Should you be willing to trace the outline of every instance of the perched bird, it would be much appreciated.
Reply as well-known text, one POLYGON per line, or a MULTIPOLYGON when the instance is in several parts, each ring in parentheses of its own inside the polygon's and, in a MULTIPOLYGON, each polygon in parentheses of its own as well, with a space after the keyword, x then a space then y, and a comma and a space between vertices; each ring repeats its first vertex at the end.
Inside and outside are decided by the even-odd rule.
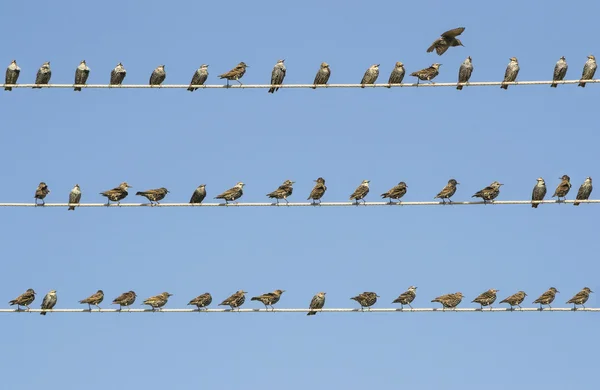
POLYGON ((432 44, 427 50, 428 53, 432 52, 435 48, 436 53, 440 56, 446 52, 449 47, 464 46, 460 40, 455 37, 460 36, 465 29, 465 27, 457 27, 459 28, 452 29, 441 34, 440 38, 436 39, 432 44))
MULTIPOLYGON (((69 204, 79 204, 81 197, 81 192, 80 188, 78 184, 76 184, 71 191, 69 195, 69 204)), ((69 205, 68 210, 75 210, 75 206, 70 206, 69 205)))
MULTIPOLYGON (((21 68, 17 65, 16 60, 13 60, 9 66, 7 67, 5 79, 5 84, 16 84, 19 76, 21 68)), ((7 91, 12 91, 12 87, 5 87, 6 92, 7 91)))
POLYGON ((438 302, 442 304, 444 312, 446 308, 451 308, 453 309, 461 303, 463 296, 464 295, 460 292, 455 292, 457 293, 452 293, 443 295, 435 298, 430 302, 438 302))
POLYGON ((590 293, 594 293, 593 292, 589 287, 584 287, 582 290, 575 295, 568 301, 565 303, 570 304, 571 302, 574 306, 574 310, 577 310, 576 306, 581 305, 585 310, 585 304, 589 298, 590 293))
POLYGON ((243 187, 246 185, 242 182, 238 182, 235 186, 214 197, 214 199, 224 199, 227 205, 229 201, 235 201, 240 198, 243 194, 243 187))
POLYGON ((189 305, 193 305, 197 306, 198 310, 199 310, 208 306, 212 303, 212 298, 211 294, 207 292, 207 293, 202 294, 191 300, 188 304, 189 305))
POLYGON ((516 79, 520 69, 517 58, 515 57, 511 57, 510 59, 510 63, 508 64, 506 69, 504 78, 503 83, 501 86, 502 89, 508 89, 508 85, 504 84, 506 82, 514 82, 516 79))
MULTIPOLYGON (((472 60, 470 56, 468 56, 465 61, 461 64, 460 69, 459 67, 458 83, 468 83, 469 81, 474 68, 473 69, 472 60)), ((464 86, 460 85, 457 85, 457 90, 462 90, 464 86)))
POLYGON ((154 86, 160 86, 165 79, 166 78, 165 65, 159 65, 152 73, 149 80, 149 85, 154 86))
POLYGON ((369 308, 376 303, 377 299, 379 296, 374 292, 364 292, 352 298, 349 299, 357 301, 361 306, 361 310, 365 311, 364 310, 365 306, 369 308))
POLYGON ((401 84, 404 78, 405 74, 405 70, 404 65, 403 63, 398 61, 399 62, 396 62, 395 66, 390 75, 388 82, 388 88, 391 88, 392 83, 393 84, 401 84))
POLYGON ((240 62, 238 65, 231 70, 223 74, 219 75, 220 80, 221 79, 226 79, 227 81, 227 85, 229 88, 229 80, 234 80, 238 81, 238 82, 241 86, 243 84, 239 81, 240 77, 241 79, 245 73, 248 66, 244 62, 240 62))
MULTIPOLYGON (((280 85, 282 84, 286 74, 286 68, 284 64, 285 59, 280 59, 274 67, 272 71, 271 81, 271 85, 280 85)), ((279 89, 279 87, 271 87, 268 91, 268 93, 273 93, 279 89)))
POLYGON ((319 310, 323 308, 325 303, 325 297, 326 293, 324 292, 318 292, 312 299, 310 303, 309 308, 311 311, 308 312, 307 315, 314 315, 318 312, 314 310, 319 310))
POLYGON ((272 199, 276 199, 277 203, 278 206, 279 204, 279 199, 282 199, 286 201, 286 205, 288 203, 287 198, 288 196, 292 195, 293 191, 293 185, 295 182, 288 180, 286 180, 276 190, 266 195, 268 197, 272 199))
POLYGON ((393 204, 392 199, 396 199, 398 200, 403 197, 406 193, 408 188, 405 182, 401 181, 403 182, 400 182, 395 186, 386 192, 382 194, 381 195, 382 198, 389 198, 390 200, 389 204, 393 204))
POLYGON ((111 71, 110 81, 110 85, 121 85, 126 75, 126 70, 122 64, 123 63, 118 63, 116 67, 111 71))
POLYGON ((20 311, 20 306, 26 306, 28 311, 29 310, 29 306, 35 299, 35 291, 30 288, 13 300, 9 301, 9 303, 11 306, 16 304, 18 306, 17 311, 20 311))
MULTIPOLYGON (((57 297, 56 290, 50 290, 45 296, 42 302, 41 307, 42 310, 52 310, 55 305, 56 305, 57 301, 57 297)), ((42 311, 39 315, 46 315, 46 311, 42 311)))
MULTIPOLYGON (((35 84, 41 85, 44 84, 48 84, 50 80, 51 76, 50 62, 45 62, 39 69, 36 76, 35 84)), ((37 86, 31 88, 35 89, 41 89, 41 87, 37 86)))
POLYGON ((192 195, 189 203, 196 204, 200 204, 205 199, 206 195, 205 184, 201 184, 195 189, 193 194, 192 195))
POLYGON ((238 312, 239 311, 239 307, 245 302, 245 294, 248 292, 241 290, 239 290, 226 299, 221 303, 218 305, 229 306, 230 306, 231 310, 238 308, 238 312))
POLYGON ((419 80, 428 81, 429 81, 433 84, 435 83, 432 81, 439 73, 439 67, 443 64, 435 63, 430 66, 430 67, 422 69, 418 71, 411 73, 410 76, 411 76, 417 77, 417 85, 419 84, 419 80))
POLYGON ((561 197, 565 199, 562 200, 566 200, 566 196, 568 193, 571 187, 570 178, 568 175, 563 175, 560 179, 562 180, 557 187, 553 196, 551 197, 557 197, 559 202, 561 197))
POLYGON ((147 298, 143 303, 144 305, 148 305, 152 307, 152 311, 155 311, 158 307, 159 311, 160 311, 163 306, 165 306, 168 301, 168 300, 173 294, 166 292, 161 293, 161 294, 147 298))
POLYGON ((203 85, 207 79, 208 77, 208 66, 210 65, 202 64, 199 69, 196 70, 194 74, 190 83, 190 85, 187 90, 192 92, 198 89, 198 87, 191 87, 194 85, 203 85))
MULTIPOLYGON (((559 60, 557 62, 554 69, 553 77, 553 81, 562 81, 564 78, 566 74, 568 69, 568 65, 566 61, 564 56, 561 56, 559 60)), ((557 84, 552 82, 551 87, 556 88, 557 84)))
POLYGON ((165 198, 166 194, 170 192, 166 188, 162 187, 158 189, 152 189, 145 191, 140 191, 136 192, 136 195, 145 197, 150 201, 151 205, 155 202, 160 205, 159 201, 165 198))
POLYGON ((320 176, 317 180, 313 180, 317 183, 312 190, 307 200, 311 200, 312 198, 312 205, 316 204, 317 199, 321 204, 321 199, 325 192, 326 192, 327 188, 325 184, 325 179, 321 178, 320 176))
POLYGON ((361 81, 361 88, 364 88, 366 84, 375 84, 376 81, 379 75, 379 64, 375 64, 373 65, 367 69, 361 81))
POLYGON ((474 194, 472 197, 479 197, 483 199, 484 203, 487 203, 487 201, 493 201, 499 194, 500 190, 500 186, 504 185, 496 181, 495 181, 489 185, 491 186, 486 187, 483 189, 474 194))
POLYGON ((359 203, 359 200, 363 200, 363 202, 366 206, 366 202, 364 199, 369 192, 369 185, 370 181, 368 180, 363 180, 362 182, 350 196, 349 200, 356 200, 356 205, 360 204, 359 203))
POLYGON ((582 81, 584 80, 592 80, 596 71, 597 67, 595 56, 591 55, 589 55, 587 60, 584 66, 581 79, 582 80, 578 85, 580 87, 585 87, 586 83, 582 81))
POLYGON ((452 203, 451 199, 450 199, 455 193, 457 189, 456 185, 461 184, 454 179, 450 179, 447 184, 434 198, 434 199, 439 198, 441 199, 443 203, 445 203, 445 199, 448 199, 449 203, 452 203))
POLYGON ((265 307, 267 310, 269 305, 272 309, 274 309, 273 305, 275 304, 280 300, 281 296, 285 290, 281 290, 277 289, 277 290, 254 297, 251 298, 251 301, 260 301, 265 307))
POLYGON ((556 293, 560 293, 559 292, 556 288, 552 287, 549 288, 549 289, 536 299, 533 303, 539 303, 540 305, 540 310, 542 310, 542 305, 546 305, 550 307, 551 308, 550 304, 554 301, 556 293))
POLYGON ((312 89, 316 89, 316 85, 321 85, 326 85, 330 77, 331 73, 330 67, 329 66, 326 62, 322 62, 318 71, 316 75, 313 83, 315 86, 312 87, 312 89))
MULTIPOLYGON (((588 200, 591 194, 593 188, 592 185, 592 179, 591 177, 587 177, 584 182, 580 187, 576 196, 576 200, 588 200)), ((577 206, 581 203, 577 202, 574 202, 574 206, 577 206)))
MULTIPOLYGON (((532 192, 532 202, 535 201, 539 201, 543 200, 546 194, 547 190, 544 179, 540 177, 538 179, 537 177, 537 182, 532 192)), ((537 208, 539 204, 540 203, 532 203, 532 208, 537 208)))
POLYGON ((119 186, 101 193, 100 194, 108 198, 107 206, 110 206, 110 201, 117 202, 118 205, 120 205, 120 200, 122 200, 128 196, 127 188, 133 188, 126 182, 122 182, 119 186))
POLYGON ((91 312, 91 305, 95 306, 100 310, 99 304, 103 301, 104 297, 104 295, 103 290, 98 290, 98 291, 87 298, 79 301, 80 304, 88 304, 89 309, 91 312))
POLYGON ((135 301, 137 296, 135 292, 133 291, 129 291, 122 294, 113 300, 112 304, 119 304, 120 306, 119 311, 121 311, 123 306, 127 307, 131 306, 135 301))
POLYGON ((411 305, 412 301, 416 298, 416 293, 417 287, 413 286, 410 286, 407 291, 406 291, 399 295, 399 297, 395 299, 392 303, 400 303, 401 305, 401 310, 403 310, 403 305, 407 305, 412 309, 413 309, 411 305))
POLYGON ((514 306, 518 306, 521 310, 522 309, 520 305, 524 300, 527 295, 524 291, 520 291, 506 298, 499 303, 508 303, 511 307, 511 311, 514 310, 514 306))
POLYGON ((34 199, 35 197, 35 204, 38 205, 37 201, 38 199, 42 200, 42 205, 46 204, 45 203, 44 198, 51 192, 45 182, 40 182, 35 192, 34 199))
POLYGON ((472 303, 479 303, 481 307, 482 310, 484 306, 490 306, 490 310, 493 307, 491 306, 495 301, 497 297, 496 293, 500 290, 492 289, 490 289, 482 293, 473 300, 472 303))
MULTIPOLYGON (((82 60, 79 66, 76 68, 74 84, 79 85, 85 85, 88 78, 90 72, 90 68, 86 65, 86 61, 82 60)), ((75 86, 74 91, 81 91, 81 87, 76 87, 75 86)))

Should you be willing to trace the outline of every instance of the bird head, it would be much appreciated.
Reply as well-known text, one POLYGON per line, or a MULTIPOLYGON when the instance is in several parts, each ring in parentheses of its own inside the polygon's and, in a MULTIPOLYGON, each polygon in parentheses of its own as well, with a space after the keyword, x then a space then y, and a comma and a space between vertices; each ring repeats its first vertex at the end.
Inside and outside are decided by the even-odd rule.
POLYGON ((238 182, 236 185, 236 187, 243 188, 245 185, 246 184, 242 182, 238 182))
POLYGON ((591 60, 594 60, 595 62, 595 56, 593 55, 589 55, 587 58, 591 60))
POLYGON ((329 64, 325 62, 322 62, 321 64, 321 68, 329 68, 329 64))
POLYGON ((458 185, 461 184, 454 179, 450 179, 448 182, 448 184, 452 185, 456 186, 454 185, 458 185))
POLYGON ((399 61, 397 63, 396 61, 396 66, 397 68, 401 68, 405 65, 401 62, 399 61))
POLYGON ((549 290, 554 292, 555 293, 559 293, 559 291, 554 287, 550 287, 549 290))
POLYGON ((539 184, 544 184, 545 182, 543 178, 541 177, 537 178, 538 185, 539 184))

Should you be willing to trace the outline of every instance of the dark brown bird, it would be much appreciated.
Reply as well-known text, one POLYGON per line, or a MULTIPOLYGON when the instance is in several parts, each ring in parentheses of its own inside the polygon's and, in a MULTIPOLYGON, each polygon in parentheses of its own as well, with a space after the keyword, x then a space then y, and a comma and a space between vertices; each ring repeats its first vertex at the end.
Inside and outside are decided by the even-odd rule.
POLYGON ((492 289, 491 289, 484 292, 477 297, 471 302, 474 303, 478 303, 482 306, 481 307, 482 310, 484 306, 490 306, 490 311, 492 307, 491 305, 495 302, 495 301, 497 297, 496 293, 500 290, 492 289))
POLYGON ((427 50, 428 53, 432 52, 435 48, 436 53, 440 56, 446 52, 449 47, 464 46, 460 40, 455 37, 460 36, 465 29, 465 27, 459 27, 447 31, 441 34, 440 38, 436 39, 432 44, 427 50))
POLYGON ((197 306, 199 312, 201 308, 205 308, 208 306, 212 303, 212 298, 211 294, 207 292, 207 293, 202 294, 191 300, 188 304, 189 305, 193 305, 197 306))
POLYGON ((121 85, 123 81, 126 76, 126 70, 122 64, 123 63, 118 63, 116 67, 111 71, 110 80, 110 85, 121 85))
POLYGON ((447 308, 455 309, 461 302, 463 297, 464 297, 462 293, 460 292, 455 292, 457 293, 452 293, 443 295, 435 298, 430 302, 437 302, 441 303, 443 307, 443 312, 447 308))
POLYGON ((401 310, 403 310, 403 305, 407 305, 413 310, 412 306, 411 305, 412 301, 416 298, 416 293, 417 287, 413 286, 410 286, 407 291, 406 291, 399 295, 399 297, 395 299, 392 303, 400 303, 401 305, 401 310))
POLYGON ((316 75, 313 83, 315 86, 312 87, 312 89, 316 89, 316 85, 321 85, 326 85, 330 77, 331 73, 330 67, 329 66, 326 62, 322 62, 318 71, 316 75))
POLYGON ((190 200, 190 203, 195 204, 200 204, 205 199, 206 195, 205 184, 202 184, 196 188, 190 200))
POLYGON ((166 77, 165 65, 160 65, 156 68, 155 68, 151 75, 149 79, 149 85, 152 86, 159 86, 162 84, 166 77))
POLYGON ((218 305, 230 306, 231 310, 238 308, 238 312, 239 311, 239 307, 245 302, 245 294, 248 292, 241 290, 240 290, 233 294, 218 305))
MULTIPOLYGON (((472 60, 470 56, 468 56, 466 60, 462 63, 459 69, 458 82, 459 83, 468 83, 472 74, 473 70, 472 60)), ((458 84, 457 89, 458 90, 462 90, 463 86, 458 84)))
POLYGON ((361 306, 361 310, 365 311, 364 310, 365 307, 369 308, 377 302, 377 298, 380 297, 374 292, 364 292, 352 298, 349 299, 357 301, 361 306))
MULTIPOLYGON (((564 78, 566 74, 568 69, 568 65, 564 56, 561 56, 557 63, 556 63, 553 74, 553 81, 562 81, 564 78)), ((556 88, 557 84, 552 82, 551 87, 556 88)))
MULTIPOLYGON (((584 182, 580 187, 577 194, 576 199, 577 200, 588 200, 591 194, 593 188, 592 185, 592 179, 591 177, 587 177, 584 182)), ((578 206, 580 203, 578 202, 574 202, 574 206, 578 206)))
POLYGON ((571 302, 574 306, 574 310, 577 310, 576 306, 581 305, 585 309, 584 303, 585 304, 589 298, 590 293, 594 293, 593 292, 589 287, 584 287, 582 290, 575 295, 568 301, 565 303, 570 304, 571 302))
MULTIPOLYGON (((85 85, 88 78, 90 72, 90 68, 86 65, 86 61, 84 59, 76 69, 75 75, 74 84, 79 85, 85 85)), ((74 91, 81 91, 81 87, 76 87, 75 86, 74 91)))
POLYGON ((402 62, 398 61, 399 62, 396 62, 395 66, 390 75, 388 82, 388 88, 391 88, 392 83, 393 84, 401 84, 403 81, 405 74, 405 70, 404 65, 402 62))
POLYGON ((27 307, 27 310, 30 310, 29 305, 31 305, 35 299, 35 294, 36 294, 34 290, 30 288, 23 293, 13 300, 9 301, 9 303, 11 306, 16 304, 18 306, 17 311, 21 311, 20 306, 24 306, 27 307))
POLYGON ((110 201, 117 202, 118 205, 120 205, 120 200, 122 200, 128 196, 127 188, 133 188, 126 182, 122 182, 119 186, 101 193, 100 194, 108 198, 107 205, 108 206, 110 205, 110 201))
POLYGON ((246 185, 242 182, 238 182, 235 186, 227 190, 221 194, 216 196, 215 199, 225 199, 227 205, 229 201, 235 201, 240 198, 243 194, 243 187, 246 185))
POLYGON ((287 180, 274 191, 266 195, 268 197, 272 199, 276 199, 277 205, 279 205, 279 200, 281 199, 285 200, 286 204, 289 204, 287 197, 292 195, 293 191, 293 185, 295 182, 287 180))
POLYGON ((237 81, 240 85, 244 85, 238 80, 242 78, 245 73, 248 66, 244 62, 240 62, 238 65, 231 70, 225 73, 218 76, 221 79, 226 79, 227 81, 227 87, 229 87, 229 80, 233 80, 237 81))
POLYGON ((56 304, 57 302, 57 297, 56 290, 50 290, 45 296, 40 307, 41 307, 42 311, 41 310, 40 315, 46 315, 46 311, 44 310, 52 310, 56 304))
POLYGON ((152 307, 152 311, 155 311, 158 307, 159 311, 160 311, 163 306, 165 306, 168 301, 168 300, 173 294, 166 292, 161 293, 161 294, 147 298, 143 303, 144 305, 148 305, 152 307))
MULTIPOLYGON (((16 84, 20 74, 20 67, 17 65, 16 60, 13 60, 6 70, 5 79, 5 84, 16 84)), ((5 91, 12 91, 12 87, 5 87, 5 91)))
MULTIPOLYGON (((81 192, 80 187, 77 183, 71 191, 69 195, 69 204, 79 204, 81 197, 81 192)), ((70 206, 69 205, 68 210, 75 210, 75 206, 70 206)))
POLYGON ((165 198, 166 194, 170 192, 165 188, 163 187, 158 189, 153 189, 145 191, 140 191, 135 194, 137 195, 146 197, 149 201, 152 206, 154 201, 156 204, 160 204, 159 201, 165 198))
MULTIPOLYGON (((284 64, 285 59, 280 59, 274 67, 272 73, 271 81, 271 85, 280 85, 282 84, 286 74, 286 68, 284 64)), ((268 93, 273 93, 279 89, 279 87, 271 87, 268 91, 268 93)))
POLYGON ((133 291, 129 291, 122 294, 113 300, 112 304, 119 304, 120 306, 119 311, 121 311, 123 306, 124 307, 128 307, 132 305, 135 301, 137 296, 135 292, 133 291))
MULTIPOLYGON (((543 200, 545 196, 547 191, 544 179, 540 177, 537 180, 536 186, 534 188, 532 192, 532 202, 539 201, 543 200)), ((532 208, 537 208, 539 204, 540 203, 532 203, 532 208)))
MULTIPOLYGON (((591 55, 589 55, 583 69, 581 80, 589 80, 593 79, 595 73, 597 68, 597 64, 595 58, 595 56, 591 55)), ((577 85, 580 87, 585 87, 586 83, 585 82, 581 82, 577 85)))
POLYGON ((417 85, 419 84, 419 80, 428 81, 429 81, 433 84, 436 84, 432 81, 439 73, 439 67, 443 64, 435 63, 430 66, 430 67, 411 73, 410 76, 411 76, 417 77, 417 85))
POLYGON ((380 195, 383 199, 388 198, 390 199, 389 203, 392 204, 392 199, 396 199, 398 200, 402 198, 406 193, 408 188, 405 182, 399 182, 398 184, 386 192, 380 195))
POLYGON ((312 205, 316 204, 316 201, 319 201, 319 205, 321 203, 321 199, 326 191, 327 189, 326 184, 325 186, 325 181, 326 180, 321 177, 320 176, 317 180, 313 180, 317 183, 312 190, 308 198, 306 199, 308 200, 312 199, 312 205))
POLYGON ((103 301, 104 297, 104 294, 102 290, 98 290, 98 291, 87 298, 78 302, 81 304, 88 304, 89 309, 91 312, 91 305, 95 306, 100 310, 99 304, 103 301))
POLYGON ((251 298, 251 301, 260 301, 265 307, 265 309, 268 309, 268 305, 269 306, 274 310, 273 304, 274 305, 280 300, 281 296, 285 290, 281 290, 277 289, 277 290, 254 297, 251 298))
POLYGON ((515 310, 514 309, 514 306, 518 306, 522 311, 522 309, 520 305, 524 300, 527 295, 524 291, 520 291, 506 298, 499 303, 508 303, 511 307, 511 311, 515 310))
POLYGON ((486 203, 489 201, 493 201, 499 194, 500 190, 500 186, 504 185, 496 181, 489 185, 491 186, 486 187, 483 189, 474 194, 472 197, 479 197, 483 199, 484 203, 486 203))
POLYGON ((449 203, 453 203, 452 202, 450 198, 456 193, 457 188, 456 186, 461 184, 454 179, 450 179, 447 184, 433 199, 440 198, 444 204, 445 202, 446 204, 445 199, 448 199, 449 203))
POLYGON ((568 193, 571 187, 570 178, 568 175, 564 175, 559 179, 563 180, 561 182, 557 187, 553 196, 551 197, 557 197, 559 203, 562 196, 564 202, 565 199, 566 201, 566 196, 568 193))
POLYGON ((366 202, 364 199, 369 192, 369 185, 370 181, 368 180, 363 180, 362 182, 350 196, 349 200, 356 200, 356 204, 358 207, 359 201, 361 199, 366 206, 366 202))
POLYGON ((542 310, 542 305, 546 305, 550 307, 551 308, 550 304, 554 301, 556 293, 560 293, 559 292, 556 288, 552 287, 549 288, 549 289, 536 299, 533 303, 539 303, 540 305, 540 310, 542 310))
POLYGON ((324 292, 318 292, 312 299, 309 306, 310 311, 307 314, 307 316, 314 315, 318 312, 314 310, 319 310, 323 308, 325 303, 325 297, 326 293, 324 292))
POLYGON ((40 182, 35 192, 34 199, 35 197, 35 202, 36 206, 38 204, 37 199, 42 200, 42 205, 46 205, 44 200, 47 195, 51 192, 45 182, 40 182))
POLYGON ((508 89, 508 85, 503 83, 508 82, 514 82, 516 79, 518 75, 520 69, 517 58, 515 57, 511 57, 508 65, 505 71, 505 74, 503 82, 501 86, 501 89, 508 89))

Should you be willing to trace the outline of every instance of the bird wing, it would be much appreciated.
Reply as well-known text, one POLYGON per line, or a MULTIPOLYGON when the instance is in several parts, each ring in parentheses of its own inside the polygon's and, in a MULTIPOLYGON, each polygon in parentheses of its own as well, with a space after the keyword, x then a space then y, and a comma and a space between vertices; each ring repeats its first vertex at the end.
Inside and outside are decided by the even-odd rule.
POLYGON ((461 34, 465 29, 465 27, 457 27, 459 28, 452 29, 447 31, 440 35, 443 37, 448 39, 452 39, 461 34))

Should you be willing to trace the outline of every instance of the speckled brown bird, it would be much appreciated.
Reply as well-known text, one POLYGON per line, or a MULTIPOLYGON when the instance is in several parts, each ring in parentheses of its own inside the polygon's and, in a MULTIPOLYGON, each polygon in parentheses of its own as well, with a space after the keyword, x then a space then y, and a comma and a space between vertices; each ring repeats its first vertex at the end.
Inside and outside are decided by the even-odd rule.
POLYGON ((193 305, 197 307, 199 312, 201 308, 205 308, 208 306, 212 303, 212 298, 211 294, 207 292, 196 297, 189 302, 188 305, 193 305))
POLYGON ((452 293, 443 295, 435 298, 430 302, 437 302, 441 303, 443 307, 443 312, 447 308, 451 309, 455 309, 461 302, 464 296, 461 292, 452 293))
POLYGON ((164 81, 166 77, 165 65, 159 65, 158 67, 153 70, 149 79, 149 85, 152 86, 160 86, 164 81))
POLYGON ((13 300, 9 301, 10 306, 16 305, 18 306, 17 311, 21 311, 20 306, 24 306, 27 307, 27 310, 30 310, 29 305, 31 305, 35 299, 36 292, 32 289, 30 288, 13 300))
POLYGON ((45 182, 40 182, 35 192, 34 199, 35 197, 35 202, 36 206, 38 204, 37 199, 42 200, 42 205, 46 205, 44 200, 47 195, 51 192, 45 182))
POLYGON ((494 289, 490 289, 482 293, 473 300, 472 303, 479 303, 481 307, 479 308, 482 310, 484 306, 490 306, 490 311, 492 307, 491 305, 495 302, 495 301, 497 297, 496 293, 500 290, 494 289))
POLYGON ((392 204, 392 199, 400 200, 406 193, 408 188, 405 182, 399 182, 398 184, 386 192, 380 195, 383 199, 388 198, 390 199, 389 203, 392 204))
POLYGON ((91 305, 95 306, 100 310, 99 304, 103 301, 104 297, 104 295, 103 290, 98 290, 98 291, 87 298, 79 301, 80 304, 88 304, 89 309, 91 312, 91 305))
MULTIPOLYGON (((71 191, 69 195, 69 204, 79 204, 81 197, 81 191, 80 187, 77 183, 71 191)), ((75 210, 75 206, 70 206, 69 205, 68 210, 74 211, 75 210)))
MULTIPOLYGON (((592 183, 592 179, 591 177, 587 177, 584 182, 580 187, 576 196, 576 200, 588 200, 590 196, 593 189, 592 183)), ((580 203, 578 202, 574 202, 574 206, 578 206, 580 203)))
POLYGON ((242 182, 238 182, 235 186, 214 197, 216 199, 223 199, 226 201, 226 205, 227 205, 229 201, 235 201, 240 198, 243 194, 243 187, 246 185, 242 182))
POLYGON ((309 306, 310 311, 307 314, 307 316, 314 315, 318 312, 314 310, 319 310, 323 308, 325 303, 326 296, 326 292, 318 292, 312 299, 309 306))
MULTIPOLYGON (((17 84, 17 81, 19 77, 20 73, 21 70, 19 66, 17 65, 16 60, 13 60, 9 66, 7 68, 5 75, 5 84, 17 84)), ((12 87, 5 87, 5 91, 12 91, 12 87)))
POLYGON ((282 185, 281 185, 274 191, 266 195, 268 197, 272 199, 276 199, 276 204, 279 205, 279 200, 282 199, 288 204, 289 204, 287 197, 291 196, 293 192, 293 186, 294 182, 290 180, 285 180, 282 185))
POLYGON ((455 38, 463 33, 466 27, 459 27, 447 31, 441 34, 440 38, 436 39, 432 44, 427 50, 427 53, 433 52, 434 48, 439 57, 447 51, 449 47, 464 46, 460 40, 455 38))
POLYGON ((324 62, 322 62, 318 71, 316 75, 313 83, 315 86, 311 87, 312 89, 316 89, 316 84, 317 85, 326 85, 330 77, 331 73, 330 67, 328 63, 324 62))
POLYGON ((233 80, 237 81, 240 85, 244 85, 238 80, 243 77, 245 73, 248 66, 244 62, 240 62, 238 65, 229 71, 225 73, 218 76, 221 79, 226 79, 227 81, 227 87, 229 87, 229 80, 233 80))
POLYGON ((515 57, 511 57, 508 65, 505 71, 505 74, 503 82, 501 86, 501 89, 508 89, 508 85, 504 83, 509 82, 514 82, 516 79, 520 70, 520 69, 517 58, 515 57))
POLYGON ((357 202, 355 203, 358 207, 359 201, 361 199, 366 206, 366 202, 364 199, 369 192, 369 185, 370 181, 368 180, 363 180, 362 182, 350 196, 349 200, 354 200, 357 202))
POLYGON ((111 71, 109 85, 121 85, 125 77, 127 72, 122 63, 118 63, 115 68, 111 71))
POLYGON ((587 60, 584 66, 582 73, 581 82, 577 85, 580 87, 585 87, 586 83, 582 81, 584 80, 589 80, 593 79, 595 73, 597 68, 597 62, 596 64, 595 56, 591 55, 589 55, 587 60))
POLYGON ((361 88, 364 88, 366 84, 367 85, 375 84, 376 81, 379 75, 379 64, 375 64, 373 65, 367 69, 361 81, 361 88))
POLYGON ((500 183, 496 181, 493 182, 493 183, 481 190, 474 194, 472 197, 479 197, 483 199, 484 203, 487 203, 488 201, 492 201, 498 196, 500 192, 500 188, 503 184, 500 183))
POLYGON ((559 203, 562 196, 564 202, 565 199, 566 201, 566 196, 570 190, 571 188, 570 177, 567 175, 563 175, 560 179, 562 180, 557 187, 553 196, 551 197, 557 197, 559 203))
POLYGON ((416 298, 416 293, 417 287, 413 286, 410 286, 407 291, 404 292, 397 297, 392 303, 400 303, 401 305, 401 310, 403 310, 403 305, 407 305, 413 310, 412 306, 411 305, 412 301, 416 298))
POLYGON ((433 84, 436 84, 432 81, 439 73, 439 67, 443 64, 435 63, 430 66, 430 67, 422 69, 418 71, 411 73, 410 76, 417 77, 417 84, 418 86, 420 80, 427 81, 428 81, 433 84))
POLYGON ((160 311, 163 306, 165 306, 170 296, 174 295, 167 292, 166 292, 161 293, 161 294, 147 298, 142 304, 151 306, 153 312, 157 309, 160 311))
MULTIPOLYGON (((76 69, 75 75, 74 84, 79 85, 85 85, 88 78, 90 72, 90 68, 86 65, 86 61, 82 60, 80 64, 76 69)), ((81 87, 74 87, 74 91, 81 91, 81 87)))
POLYGON ((520 305, 524 300, 527 295, 524 291, 518 291, 518 292, 508 297, 501 301, 499 302, 502 303, 508 303, 511 307, 511 311, 515 310, 514 309, 514 306, 518 306, 522 311, 522 309, 520 305))
MULTIPOLYGON (((547 190, 544 179, 540 177, 539 177, 535 186, 532 192, 532 202, 539 201, 543 200, 546 194, 547 190)), ((532 203, 532 208, 537 208, 539 204, 540 203, 532 203)))
MULTIPOLYGON (((568 69, 568 65, 564 56, 561 56, 559 60, 557 62, 554 69, 553 76, 553 81, 562 81, 564 78, 566 74, 568 69)), ((551 87, 556 88, 557 84, 552 82, 551 87)))
POLYGON ((189 203, 194 204, 200 204, 205 199, 206 195, 206 184, 201 184, 196 188, 191 197, 189 203))
POLYGON ((135 301, 137 296, 135 292, 133 291, 129 291, 122 294, 113 300, 112 304, 119 304, 120 306, 119 311, 121 311, 123 306, 124 307, 128 307, 132 305, 135 301))
POLYGON ((550 287, 550 288, 536 299, 533 303, 539 303, 540 305, 540 310, 542 310, 542 306, 545 305, 549 306, 549 308, 551 308, 550 304, 554 301, 556 293, 560 293, 559 292, 556 288, 552 287, 550 287))
POLYGON ((590 294, 594 292, 588 287, 584 287, 584 288, 565 303, 570 304, 572 303, 574 306, 574 310, 577 310, 577 305, 581 305, 585 310, 585 304, 589 298, 590 294))
POLYGON ((449 203, 453 203, 452 202, 450 198, 456 193, 457 188, 456 186, 461 184, 454 179, 450 179, 447 184, 433 199, 440 198, 444 204, 445 202, 446 204, 445 199, 448 199, 449 203))
POLYGON ((401 84, 403 81, 405 74, 405 70, 404 65, 402 62, 398 61, 399 62, 396 62, 395 66, 390 75, 387 88, 391 88, 392 83, 393 84, 401 84))
POLYGON ((118 205, 120 205, 120 200, 122 200, 128 196, 127 188, 133 188, 126 182, 122 182, 119 186, 101 193, 99 193, 103 196, 108 198, 107 205, 108 206, 110 205, 110 201, 117 202, 118 205))
POLYGON ((219 304, 219 306, 221 305, 226 306, 230 306, 230 307, 232 311, 237 307, 239 312, 239 308, 245 301, 245 294, 248 292, 241 290, 240 290, 236 292, 219 304))
POLYGON ((361 310, 365 311, 364 310, 365 307, 369 308, 377 302, 377 298, 380 297, 374 292, 364 292, 352 298, 349 299, 357 301, 361 306, 361 310))
POLYGON ((153 201, 157 204, 160 204, 159 201, 165 198, 165 197, 169 192, 166 188, 162 187, 158 189, 152 189, 145 191, 140 191, 136 192, 136 195, 145 197, 149 200, 151 205, 154 205, 153 201))
POLYGON ((273 304, 274 305, 280 300, 281 296, 285 290, 283 290, 277 289, 277 290, 254 297, 251 298, 251 301, 260 301, 265 307, 267 310, 269 306, 274 310, 273 304))
POLYGON ((312 190, 307 200, 312 200, 312 205, 317 204, 316 202, 317 200, 319 205, 321 203, 321 199, 326 191, 327 189, 326 185, 325 184, 325 179, 321 177, 320 176, 317 180, 313 180, 317 183, 316 184, 312 190))

